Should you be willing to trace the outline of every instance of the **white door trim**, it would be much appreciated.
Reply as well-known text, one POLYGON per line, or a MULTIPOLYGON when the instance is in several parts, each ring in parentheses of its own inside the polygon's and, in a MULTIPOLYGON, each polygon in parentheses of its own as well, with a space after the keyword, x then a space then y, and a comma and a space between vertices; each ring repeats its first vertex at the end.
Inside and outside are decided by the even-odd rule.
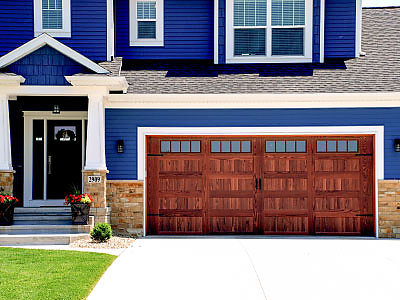
MULTIPOLYGON (((88 119, 88 115, 87 111, 61 111, 60 114, 54 114, 50 111, 23 111, 24 123, 24 196, 24 207, 37 207, 43 205, 50 205, 49 200, 32 200, 33 168, 33 120, 45 120, 44 137, 44 173, 47 174, 47 145, 46 141, 47 130, 46 126, 47 124, 46 120, 82 120, 82 125, 88 119)), ((62 205, 64 201, 55 200, 51 200, 51 205, 62 205)), ((82 168, 83 170, 84 156, 84 151, 82 151, 82 168)), ((44 192, 46 195, 46 179, 44 182, 44 192)), ((85 138, 84 129, 82 126, 83 138, 85 138)), ((82 144, 85 143, 83 139, 82 144)))
POLYGON ((378 237, 378 180, 384 179, 384 126, 320 126, 316 127, 137 127, 137 171, 138 179, 144 182, 144 211, 143 215, 144 233, 146 236, 146 136, 149 135, 317 135, 329 135, 352 134, 373 134, 375 137, 375 227, 376 237, 378 237))

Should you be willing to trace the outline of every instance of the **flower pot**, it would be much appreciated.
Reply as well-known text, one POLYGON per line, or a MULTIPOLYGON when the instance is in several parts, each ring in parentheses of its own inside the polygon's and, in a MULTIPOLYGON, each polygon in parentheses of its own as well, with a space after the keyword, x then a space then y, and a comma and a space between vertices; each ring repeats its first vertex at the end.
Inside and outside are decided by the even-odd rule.
POLYGON ((88 223, 90 207, 90 204, 86 203, 71 203, 72 225, 87 225, 88 223))
POLYGON ((10 204, 9 203, 5 204, 0 204, 0 226, 9 226, 13 224, 14 212, 14 204, 10 204))

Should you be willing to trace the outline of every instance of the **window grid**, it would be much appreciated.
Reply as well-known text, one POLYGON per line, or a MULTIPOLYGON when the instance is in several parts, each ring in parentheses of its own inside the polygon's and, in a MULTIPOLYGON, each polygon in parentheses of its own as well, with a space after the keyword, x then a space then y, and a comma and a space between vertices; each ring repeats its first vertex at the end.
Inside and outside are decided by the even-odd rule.
POLYGON ((247 140, 212 140, 210 146, 210 152, 213 153, 251 153, 252 151, 252 145, 251 141, 247 140))
POLYGON ((161 141, 160 144, 160 152, 163 153, 200 153, 201 151, 201 141, 197 140, 170 140, 168 141, 161 141))
POLYGON ((265 152, 268 153, 306 153, 307 151, 307 142, 304 140, 267 140, 265 143, 265 152))
POLYGON ((358 153, 359 145, 357 144, 359 144, 358 140, 350 139, 346 140, 342 140, 322 139, 321 140, 317 140, 316 147, 317 154, 318 153, 358 153))
POLYGON ((63 27, 63 5, 62 0, 42 0, 42 28, 45 29, 62 29, 63 27))
POLYGON ((137 31, 137 39, 156 39, 157 14, 157 8, 156 10, 157 1, 137 1, 136 9, 137 31))

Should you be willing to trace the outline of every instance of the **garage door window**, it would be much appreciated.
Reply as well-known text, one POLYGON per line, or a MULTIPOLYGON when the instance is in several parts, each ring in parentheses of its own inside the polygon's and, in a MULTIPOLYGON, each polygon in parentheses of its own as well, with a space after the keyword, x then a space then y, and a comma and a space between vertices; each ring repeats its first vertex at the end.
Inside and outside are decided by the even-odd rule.
POLYGON ((317 152, 322 153, 327 153, 325 152, 334 153, 357 153, 358 151, 358 141, 356 140, 318 140, 317 143, 317 152))
POLYGON ((201 152, 201 146, 200 141, 161 141, 161 152, 164 153, 197 153, 201 152))
POLYGON ((266 143, 266 152, 269 153, 305 153, 306 151, 306 141, 293 141, 295 140, 279 141, 267 140, 266 143))
POLYGON ((251 141, 211 141, 211 152, 214 153, 250 153, 251 151, 251 141))

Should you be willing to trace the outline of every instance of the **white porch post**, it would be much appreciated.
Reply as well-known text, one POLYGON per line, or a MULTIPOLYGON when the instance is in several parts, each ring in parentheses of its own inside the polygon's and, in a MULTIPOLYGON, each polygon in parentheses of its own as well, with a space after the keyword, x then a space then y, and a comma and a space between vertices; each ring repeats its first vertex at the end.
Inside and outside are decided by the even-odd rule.
POLYGON ((89 95, 88 116, 87 140, 86 151, 86 160, 84 170, 106 170, 105 147, 105 123, 104 98, 104 94, 97 94, 93 95, 89 95))
POLYGON ((0 171, 12 171, 11 148, 10 130, 9 113, 8 99, 7 95, 0 94, 0 171))

